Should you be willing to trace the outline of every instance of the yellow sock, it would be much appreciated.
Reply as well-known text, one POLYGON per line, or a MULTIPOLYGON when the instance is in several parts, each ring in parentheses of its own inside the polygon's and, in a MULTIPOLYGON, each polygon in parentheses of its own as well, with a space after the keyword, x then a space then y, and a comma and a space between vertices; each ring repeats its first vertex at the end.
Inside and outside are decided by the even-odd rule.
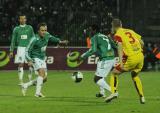
POLYGON ((133 77, 133 80, 138 93, 140 97, 144 96, 142 84, 140 78, 138 76, 134 76, 136 77, 133 77))
POLYGON ((111 74, 110 81, 111 92, 113 93, 117 92, 118 88, 117 90, 118 84, 118 75, 111 74))

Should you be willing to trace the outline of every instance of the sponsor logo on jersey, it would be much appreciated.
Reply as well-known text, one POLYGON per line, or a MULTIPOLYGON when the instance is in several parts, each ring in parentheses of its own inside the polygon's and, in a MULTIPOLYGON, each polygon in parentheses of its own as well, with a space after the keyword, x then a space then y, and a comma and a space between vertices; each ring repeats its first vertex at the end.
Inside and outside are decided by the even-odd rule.
POLYGON ((27 35, 21 35, 21 39, 27 39, 27 35))

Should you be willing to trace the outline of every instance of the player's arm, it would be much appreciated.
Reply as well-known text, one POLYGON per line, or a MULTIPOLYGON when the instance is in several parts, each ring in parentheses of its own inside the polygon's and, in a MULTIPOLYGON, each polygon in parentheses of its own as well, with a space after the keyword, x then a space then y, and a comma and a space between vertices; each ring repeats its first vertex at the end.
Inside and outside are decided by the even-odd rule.
POLYGON ((114 38, 114 39, 117 43, 117 47, 118 55, 121 67, 123 67, 123 53, 122 40, 120 36, 115 35, 114 38))
POLYGON ((115 41, 110 37, 108 37, 109 40, 111 44, 112 48, 117 49, 117 45, 115 41))
POLYGON ((13 52, 15 47, 17 35, 16 31, 17 33, 16 28, 14 28, 13 32, 11 37, 12 37, 11 41, 10 50, 9 56, 12 57, 13 57, 13 52))
POLYGON ((92 38, 91 39, 91 48, 86 52, 82 54, 80 58, 83 60, 95 53, 97 50, 97 45, 96 38, 94 37, 92 38))
POLYGON ((139 40, 139 41, 141 45, 142 49, 144 47, 144 43, 142 39, 139 40))
POLYGON ((123 52, 122 43, 120 42, 118 42, 118 54, 121 67, 123 67, 123 52))
POLYGON ((50 38, 51 42, 53 42, 59 44, 63 44, 67 45, 68 44, 68 40, 60 40, 60 38, 58 38, 52 35, 48 34, 50 38))
POLYGON ((34 36, 30 41, 27 47, 26 46, 25 56, 28 62, 33 62, 32 57, 31 59, 30 54, 35 43, 36 39, 34 36))
POLYGON ((134 34, 135 34, 137 39, 138 39, 140 43, 142 48, 144 47, 144 43, 142 39, 141 35, 139 35, 139 34, 134 32, 134 34))

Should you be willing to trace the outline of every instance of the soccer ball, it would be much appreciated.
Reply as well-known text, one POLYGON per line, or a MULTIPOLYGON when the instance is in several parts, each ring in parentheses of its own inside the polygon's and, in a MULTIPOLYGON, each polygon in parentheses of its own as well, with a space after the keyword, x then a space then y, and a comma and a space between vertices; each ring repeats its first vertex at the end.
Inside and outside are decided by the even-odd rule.
POLYGON ((83 78, 83 74, 79 71, 75 72, 73 72, 72 77, 73 81, 77 83, 81 82, 83 78))

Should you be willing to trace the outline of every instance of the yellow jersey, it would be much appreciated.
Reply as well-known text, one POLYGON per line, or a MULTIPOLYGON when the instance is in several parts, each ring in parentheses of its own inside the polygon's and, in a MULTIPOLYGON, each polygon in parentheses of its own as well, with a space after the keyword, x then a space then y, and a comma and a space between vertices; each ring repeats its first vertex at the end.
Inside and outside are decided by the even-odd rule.
POLYGON ((114 37, 116 41, 116 42, 120 42, 122 43, 123 53, 124 51, 124 56, 127 56, 128 57, 142 52, 142 48, 140 43, 141 37, 141 36, 133 31, 134 30, 129 29, 119 28, 115 34, 114 37))

